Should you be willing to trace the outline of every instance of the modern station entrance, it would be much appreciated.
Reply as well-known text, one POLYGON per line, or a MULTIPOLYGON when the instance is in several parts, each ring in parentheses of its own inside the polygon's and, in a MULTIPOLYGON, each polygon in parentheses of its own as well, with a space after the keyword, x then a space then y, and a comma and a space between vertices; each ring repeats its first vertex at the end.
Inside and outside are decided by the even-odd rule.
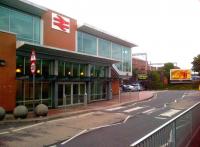
POLYGON ((73 105, 80 104, 84 103, 84 95, 86 91, 86 83, 84 82, 59 82, 58 85, 58 106, 62 106, 60 107, 67 105, 73 105))

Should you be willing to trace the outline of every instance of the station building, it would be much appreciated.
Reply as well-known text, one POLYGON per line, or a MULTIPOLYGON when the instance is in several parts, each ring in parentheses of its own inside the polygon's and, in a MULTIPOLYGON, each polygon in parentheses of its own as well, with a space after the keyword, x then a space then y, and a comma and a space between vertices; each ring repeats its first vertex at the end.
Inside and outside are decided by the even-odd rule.
POLYGON ((87 24, 77 25, 77 20, 54 11, 48 9, 28 1, 22 0, 9 1, 7 0, 1 0, 0 3, 0 106, 4 107, 7 111, 12 111, 18 105, 26 105, 30 111, 38 104, 41 103, 45 104, 50 108, 55 108, 93 102, 112 98, 112 94, 118 92, 120 79, 127 78, 132 75, 132 69, 131 48, 137 45, 130 42, 126 41, 87 24), (36 54, 36 60, 35 85, 33 88, 33 76, 30 69, 30 55, 33 49, 36 54))

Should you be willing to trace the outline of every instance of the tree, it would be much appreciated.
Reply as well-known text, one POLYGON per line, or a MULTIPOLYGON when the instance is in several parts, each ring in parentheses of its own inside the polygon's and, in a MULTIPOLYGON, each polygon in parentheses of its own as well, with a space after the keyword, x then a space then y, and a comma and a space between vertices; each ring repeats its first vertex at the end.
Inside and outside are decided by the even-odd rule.
POLYGON ((197 56, 193 58, 193 63, 192 61, 193 67, 192 68, 194 71, 199 73, 200 76, 200 54, 198 55, 197 56))
POLYGON ((154 89, 162 89, 163 88, 163 84, 160 78, 160 72, 158 71, 150 71, 148 74, 149 82, 149 86, 148 84, 149 87, 147 88, 154 89))
POLYGON ((169 62, 170 63, 165 63, 164 65, 161 69, 161 70, 164 74, 164 75, 169 81, 170 77, 170 69, 174 69, 174 64, 169 62))

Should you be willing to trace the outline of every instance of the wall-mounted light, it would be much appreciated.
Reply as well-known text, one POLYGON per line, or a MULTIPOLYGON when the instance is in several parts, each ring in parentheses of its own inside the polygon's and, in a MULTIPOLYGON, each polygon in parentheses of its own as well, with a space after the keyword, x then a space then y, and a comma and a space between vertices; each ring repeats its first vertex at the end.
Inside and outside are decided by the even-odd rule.
POLYGON ((71 72, 68 72, 68 75, 71 75, 71 72))
POLYGON ((38 74, 42 73, 41 72, 39 69, 35 72, 38 74))
POLYGON ((83 76, 84 74, 85 73, 81 72, 80 75, 83 76))
POLYGON ((22 72, 20 68, 17 68, 16 71, 16 73, 21 73, 22 72))
POLYGON ((6 64, 5 60, 0 59, 0 66, 5 66, 6 64))

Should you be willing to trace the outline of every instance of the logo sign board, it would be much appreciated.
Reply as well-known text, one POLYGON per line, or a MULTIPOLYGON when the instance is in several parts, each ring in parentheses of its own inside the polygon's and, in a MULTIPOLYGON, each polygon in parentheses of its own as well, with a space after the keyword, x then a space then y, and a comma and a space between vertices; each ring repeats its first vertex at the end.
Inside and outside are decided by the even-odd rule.
POLYGON ((170 80, 173 80, 171 81, 176 80, 191 80, 192 76, 191 75, 191 70, 187 69, 171 69, 170 72, 170 80))
POLYGON ((32 49, 30 59, 30 64, 31 62, 30 67, 30 69, 32 74, 35 74, 36 68, 36 54, 34 50, 35 49, 32 49))
POLYGON ((146 80, 148 78, 147 74, 138 74, 138 79, 141 80, 146 80))
POLYGON ((58 14, 52 13, 52 28, 54 29, 68 33, 70 33, 70 19, 66 17, 62 16, 58 14))

